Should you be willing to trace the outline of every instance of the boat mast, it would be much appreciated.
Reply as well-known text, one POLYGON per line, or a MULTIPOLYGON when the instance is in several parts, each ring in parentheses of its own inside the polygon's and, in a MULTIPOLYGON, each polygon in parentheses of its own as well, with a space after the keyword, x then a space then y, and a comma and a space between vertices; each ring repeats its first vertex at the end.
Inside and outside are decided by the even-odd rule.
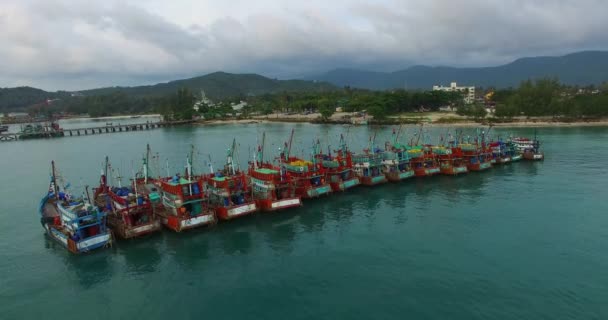
POLYGON ((286 159, 284 160, 288 161, 289 160, 292 144, 294 133, 295 129, 292 128, 292 129, 288 145, 288 149, 286 155, 286 159))
POLYGON ((148 143, 146 153, 144 160, 143 166, 144 182, 147 183, 148 181, 148 164, 150 151, 150 147, 148 143))
MULTIPOLYGON (((192 174, 192 159, 194 151, 194 145, 191 145, 191 149, 190 153, 187 157, 187 166, 186 164, 187 175, 188 181, 191 182, 192 174)), ((192 185, 193 184, 189 183, 189 187, 190 195, 192 195, 192 185)))
POLYGON ((264 160, 264 156, 265 140, 265 130, 263 133, 262 139, 262 143, 261 145, 259 161, 263 164, 264 160))
POLYGON ((55 164, 54 160, 51 162, 52 166, 52 178, 53 188, 55 195, 55 196, 58 200, 59 196, 59 193, 56 176, 56 171, 55 164))

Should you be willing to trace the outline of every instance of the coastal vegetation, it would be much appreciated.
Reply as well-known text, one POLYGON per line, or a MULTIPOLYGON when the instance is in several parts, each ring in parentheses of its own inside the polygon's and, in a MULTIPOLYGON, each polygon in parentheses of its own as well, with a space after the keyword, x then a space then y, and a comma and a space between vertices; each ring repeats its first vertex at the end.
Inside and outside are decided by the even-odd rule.
MULTIPOLYGON (((232 86, 257 87, 259 95, 236 90, 237 94, 222 97, 206 96, 211 99, 202 103, 202 92, 185 86, 161 95, 139 90, 133 91, 119 89, 91 91, 87 94, 80 93, 57 92, 45 99, 45 91, 28 87, 9 89, 0 89, 0 101, 4 107, 3 113, 19 105, 32 115, 50 116, 54 114, 87 114, 93 117, 124 114, 160 113, 167 119, 177 120, 190 119, 195 115, 205 119, 246 118, 274 113, 303 114, 315 113, 320 115, 318 121, 328 121, 336 111, 359 113, 372 116, 375 122, 382 123, 405 113, 417 113, 444 109, 455 110, 458 115, 477 121, 509 122, 516 118, 548 117, 562 121, 572 121, 608 117, 608 84, 582 87, 564 85, 554 78, 524 81, 516 88, 501 89, 478 88, 479 95, 493 92, 491 99, 484 99, 480 96, 474 104, 464 104, 462 93, 456 92, 409 90, 392 90, 378 91, 352 88, 318 87, 312 90, 309 84, 293 88, 294 82, 280 86, 294 90, 274 91, 259 82, 256 86, 249 76, 232 86), (243 108, 236 109, 231 106, 246 102, 243 108), (192 109, 196 103, 199 110, 192 109)), ((234 79, 223 74, 218 74, 219 79, 234 79)), ((460 121, 454 118, 445 117, 447 122, 460 121)))

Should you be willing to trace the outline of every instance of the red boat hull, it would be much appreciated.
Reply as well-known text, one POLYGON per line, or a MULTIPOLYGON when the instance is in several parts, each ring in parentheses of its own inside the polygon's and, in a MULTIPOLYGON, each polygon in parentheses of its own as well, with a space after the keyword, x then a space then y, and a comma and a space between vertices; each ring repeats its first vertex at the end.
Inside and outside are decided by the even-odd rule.
POLYGON ((192 217, 182 217, 178 216, 170 215, 166 218, 162 219, 164 225, 171 230, 176 232, 180 232, 191 229, 208 225, 213 225, 217 223, 215 215, 211 212, 207 212, 207 213, 192 217))
POLYGON ((215 211, 218 218, 224 220, 228 220, 248 215, 253 213, 258 210, 255 201, 250 202, 239 205, 237 205, 230 207, 215 207, 215 211))
POLYGON ((261 211, 268 212, 278 211, 290 208, 302 206, 301 200, 297 196, 292 198, 286 198, 279 200, 265 199, 261 199, 255 200, 256 205, 261 211))

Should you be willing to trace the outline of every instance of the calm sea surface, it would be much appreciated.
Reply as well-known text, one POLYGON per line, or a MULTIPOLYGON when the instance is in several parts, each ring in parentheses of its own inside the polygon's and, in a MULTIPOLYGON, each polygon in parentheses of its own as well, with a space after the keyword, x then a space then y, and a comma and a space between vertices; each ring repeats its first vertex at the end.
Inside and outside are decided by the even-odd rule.
MULTIPOLYGON (((140 132, 0 143, 0 319, 10 319, 356 319, 608 319, 608 128, 547 128, 538 130, 547 157, 543 163, 521 162, 459 177, 437 177, 367 188, 307 202, 304 207, 286 212, 254 215, 209 229, 178 234, 166 231, 143 239, 116 243, 113 248, 81 256, 73 256, 43 235, 36 207, 48 187, 50 161, 54 159, 75 190, 97 182, 103 158, 106 154, 125 177, 138 168, 147 142, 160 159, 151 165, 164 172, 168 160, 171 173, 182 172, 190 145, 196 145, 195 170, 206 171, 210 154, 213 166, 221 167, 225 153, 234 136, 239 144, 239 160, 244 166, 263 130, 267 135, 267 154, 275 153, 295 126, 295 154, 308 154, 314 138, 335 146, 346 127, 303 124, 270 124, 266 125, 230 125, 171 128, 140 132)), ((386 140, 392 128, 352 127, 347 138, 353 150, 364 147, 370 134, 377 130, 379 143, 386 140)), ((532 136, 533 129, 500 129, 494 133, 532 136)), ((81 127, 92 123, 64 121, 63 126, 81 127)), ((428 129, 435 138, 446 133, 446 129, 428 129)), ((416 130, 410 126, 405 132, 410 138, 416 130)))

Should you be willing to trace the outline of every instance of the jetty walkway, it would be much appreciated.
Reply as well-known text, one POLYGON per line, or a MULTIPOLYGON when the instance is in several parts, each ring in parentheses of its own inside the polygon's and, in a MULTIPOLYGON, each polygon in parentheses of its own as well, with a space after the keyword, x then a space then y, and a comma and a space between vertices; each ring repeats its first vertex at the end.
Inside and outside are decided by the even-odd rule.
POLYGON ((183 121, 172 121, 150 122, 131 124, 121 124, 101 126, 96 127, 76 128, 53 130, 49 127, 45 127, 44 130, 30 133, 19 132, 15 133, 4 133, 0 134, 0 141, 12 141, 30 139, 63 137, 70 136, 80 136, 122 132, 141 131, 188 124, 194 123, 194 120, 185 120, 183 121))

